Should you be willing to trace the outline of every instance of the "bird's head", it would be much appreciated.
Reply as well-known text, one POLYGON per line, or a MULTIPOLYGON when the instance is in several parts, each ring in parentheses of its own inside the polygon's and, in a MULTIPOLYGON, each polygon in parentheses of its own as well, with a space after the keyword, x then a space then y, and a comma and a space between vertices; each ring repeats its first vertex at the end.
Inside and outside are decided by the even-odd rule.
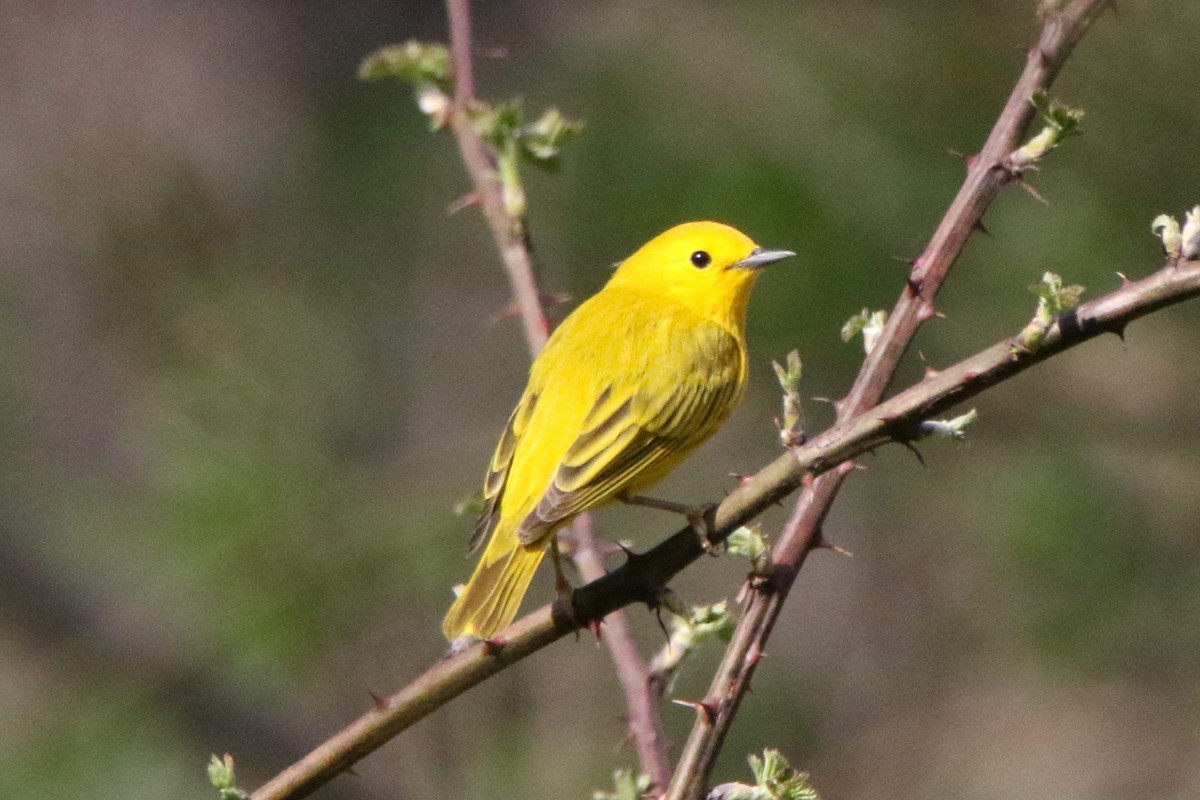
POLYGON ((704 316, 740 330, 744 325, 745 311, 751 289, 762 267, 793 255, 792 251, 763 249, 742 232, 718 222, 702 221, 680 224, 655 237, 619 265, 610 283, 631 290, 657 294, 668 300, 680 302, 704 316))

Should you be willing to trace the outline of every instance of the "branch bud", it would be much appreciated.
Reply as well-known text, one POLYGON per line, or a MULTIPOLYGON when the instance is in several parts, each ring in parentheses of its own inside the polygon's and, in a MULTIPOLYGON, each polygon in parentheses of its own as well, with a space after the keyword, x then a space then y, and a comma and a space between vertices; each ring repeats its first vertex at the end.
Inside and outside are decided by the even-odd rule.
POLYGON ((741 783, 726 783, 714 787, 707 796, 706 800, 819 800, 818 794, 811 785, 808 773, 795 771, 779 751, 773 748, 767 748, 761 758, 752 754, 748 758, 756 783, 752 785, 741 783))
POLYGON ((882 333, 888 318, 887 312, 883 310, 871 311, 865 308, 860 313, 849 318, 844 324, 841 330, 841 337, 844 342, 848 342, 857 334, 861 333, 863 337, 864 352, 869 355, 882 333))
POLYGON ((1182 254, 1183 238, 1179 223, 1175 218, 1167 214, 1163 213, 1154 218, 1151 224, 1151 230, 1161 241, 1164 252, 1169 258, 1177 258, 1182 254))
POLYGON ((1044 123, 1043 129, 1036 134, 1023 146, 1009 156, 1009 165, 1014 172, 1019 173, 1031 167, 1068 137, 1080 133, 1079 124, 1084 115, 1084 110, 1065 106, 1051 99, 1047 93, 1040 91, 1033 93, 1031 101, 1039 113, 1044 123))
POLYGON ((1045 272, 1040 283, 1029 288, 1039 296, 1038 306, 1034 316, 1017 337, 1017 345, 1027 351, 1035 350, 1041 342, 1057 317, 1064 312, 1078 305, 1080 297, 1085 290, 1083 286, 1077 285, 1064 286, 1060 276, 1051 272, 1045 272))
POLYGON ((799 390, 802 373, 802 363, 798 350, 791 350, 786 357, 786 367, 775 361, 771 362, 783 393, 782 402, 783 415, 780 424, 779 437, 784 447, 790 448, 802 444, 805 440, 803 420, 802 398, 799 390))

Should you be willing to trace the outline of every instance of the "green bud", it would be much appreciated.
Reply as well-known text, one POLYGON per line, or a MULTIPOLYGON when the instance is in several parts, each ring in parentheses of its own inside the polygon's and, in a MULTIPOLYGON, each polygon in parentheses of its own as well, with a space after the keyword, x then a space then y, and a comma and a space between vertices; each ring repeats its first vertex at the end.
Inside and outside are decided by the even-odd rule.
POLYGON ((752 574, 761 577, 769 577, 772 571, 772 564, 767 539, 762 533, 760 524, 756 523, 748 526, 742 526, 730 533, 726 540, 726 549, 729 554, 746 558, 751 562, 752 574))
POLYGON ((1177 258, 1182 254, 1183 238, 1179 223, 1174 217, 1164 213, 1155 217, 1151 224, 1151 230, 1161 240, 1164 252, 1169 258, 1177 258))
POLYGON ((889 316, 885 310, 879 310, 871 311, 865 308, 860 313, 849 318, 844 324, 841 330, 841 337, 844 342, 848 342, 856 335, 861 333, 863 337, 864 352, 869 355, 882 332, 889 316))
POLYGON ((1033 93, 1031 101, 1039 113, 1044 123, 1044 127, 1024 145, 1011 155, 1009 161, 1012 168, 1018 172, 1029 168, 1068 137, 1080 133, 1079 124, 1085 114, 1083 110, 1065 106, 1053 100, 1043 91, 1033 93))
POLYGON ((1033 318, 1017 337, 1017 345, 1028 351, 1036 349, 1058 316, 1078 305, 1080 297, 1085 290, 1084 286, 1076 285, 1064 286, 1060 276, 1051 272, 1045 272, 1041 282, 1029 287, 1039 298, 1037 309, 1033 318))
POLYGON ((218 791, 220 800, 247 800, 249 795, 235 786, 234 758, 228 753, 222 759, 214 754, 207 767, 207 771, 210 782, 218 791))
POLYGON ((807 773, 795 771, 777 749, 767 748, 761 758, 751 754, 748 759, 756 782, 753 786, 740 783, 730 783, 717 786, 708 794, 708 800, 820 800, 807 773))
POLYGON ((641 800, 649 791, 651 780, 649 774, 635 774, 629 769, 621 769, 614 772, 614 791, 608 792, 601 790, 596 790, 592 796, 593 800, 641 800))
POLYGON ((358 77, 362 80, 376 80, 386 78, 394 78, 417 86, 432 84, 446 91, 452 90, 452 67, 447 47, 439 43, 426 43, 415 40, 410 40, 401 44, 382 47, 364 59, 358 68, 358 77))
POLYGON ((773 360, 772 365, 784 394, 782 400, 783 412, 779 433, 781 442, 784 447, 796 447, 804 442, 802 398, 799 390, 802 373, 802 363, 798 350, 792 350, 786 357, 786 367, 773 360))
POLYGON ((533 164, 552 171, 558 167, 562 148, 569 140, 579 134, 583 128, 583 122, 567 120, 555 107, 545 110, 539 119, 523 128, 520 139, 523 156, 533 164))

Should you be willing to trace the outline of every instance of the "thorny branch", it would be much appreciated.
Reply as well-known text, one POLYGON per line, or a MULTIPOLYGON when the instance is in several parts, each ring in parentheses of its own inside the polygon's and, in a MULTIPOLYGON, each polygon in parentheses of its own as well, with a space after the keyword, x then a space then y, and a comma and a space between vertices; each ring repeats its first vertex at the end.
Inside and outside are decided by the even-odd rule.
MULTIPOLYGON (((837 406, 839 424, 854 419, 879 403, 920 324, 934 316, 934 302, 945 277, 1000 190, 1019 177, 1017 166, 1010 160, 1035 110, 1030 99, 1047 89, 1095 17, 1108 5, 1107 0, 1073 0, 1060 8, 1044 4, 1045 21, 1038 42, 1028 53, 1025 67, 979 155, 968 159, 968 176, 922 255, 914 262, 910 277, 878 341, 871 349, 849 394, 837 406)), ((667 800, 701 798, 715 760, 787 596, 809 552, 822 543, 820 528, 852 467, 848 462, 822 476, 802 492, 772 554, 772 579, 752 587, 746 609, 709 687, 666 796, 667 800)))

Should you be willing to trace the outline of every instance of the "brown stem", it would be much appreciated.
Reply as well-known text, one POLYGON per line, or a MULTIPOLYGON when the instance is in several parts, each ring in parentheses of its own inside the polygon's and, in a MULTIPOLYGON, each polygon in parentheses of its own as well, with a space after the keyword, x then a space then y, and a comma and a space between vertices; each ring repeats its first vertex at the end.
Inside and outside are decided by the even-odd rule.
POLYGON ((549 325, 542 306, 537 285, 526 221, 518 216, 511 216, 505 208, 494 155, 476 132, 470 114, 474 104, 469 5, 468 0, 447 0, 451 45, 451 60, 455 77, 455 90, 451 122, 463 162, 474 184, 474 198, 480 205, 488 222, 509 278, 519 311, 525 335, 531 352, 536 355, 548 340, 549 325))
MULTIPOLYGON (((838 404, 838 421, 852 420, 880 402, 919 326, 933 316, 934 302, 947 274, 998 193, 1016 177, 1008 160, 1035 111, 1030 101, 1035 91, 1047 89, 1092 21, 1107 4, 1107 0, 1074 0, 1046 18, 1037 44, 1029 51, 1024 69, 979 155, 968 159, 968 175, 923 254, 918 259, 878 341, 872 349, 847 397, 838 404)), ((772 553, 773 580, 751 591, 746 609, 703 703, 711 711, 697 718, 666 796, 668 800, 698 799, 703 793, 714 762, 759 660, 751 655, 762 651, 793 583, 810 550, 821 543, 820 528, 850 470, 845 468, 829 471, 803 492, 772 553)))
MULTIPOLYGON (((455 76, 453 127, 465 165, 475 185, 475 195, 482 206, 508 274, 531 354, 535 358, 547 341, 550 328, 536 280, 527 221, 507 214, 492 152, 474 130, 469 113, 475 99, 472 67, 469 0, 447 0, 452 62, 455 76)), ((616 612, 607 622, 604 639, 625 692, 628 707, 629 729, 639 756, 641 771, 650 775, 655 785, 662 788, 670 778, 671 768, 657 702, 650 689, 648 668, 633 640, 631 626, 623 611, 616 612)), ((567 536, 571 538, 573 558, 586 580, 594 580, 605 572, 589 517, 585 514, 576 518, 567 536)))
MULTIPOLYGON (((734 491, 715 509, 713 538, 718 541, 799 486, 804 475, 821 475, 865 452, 890 441, 904 440, 919 422, 937 415, 1046 359, 1107 332, 1120 334, 1130 322, 1165 307, 1200 296, 1200 260, 1172 265, 1073 310, 1051 327, 1039 349, 1029 353, 1016 347, 1013 339, 1006 339, 981 352, 924 380, 855 418, 842 421, 793 452, 783 454, 734 491)), ((414 723, 473 686, 576 629, 574 619, 556 606, 545 606, 514 622, 496 642, 475 644, 440 661, 406 687, 389 697, 256 791, 253 800, 281 800, 304 797, 414 723)), ((575 592, 574 607, 579 620, 599 619, 620 607, 649 600, 673 576, 705 553, 692 526, 686 526, 655 547, 575 592)), ((734 643, 758 634, 748 626, 739 626, 734 643)), ((774 616, 757 617, 769 632, 774 616)))
MULTIPOLYGON (((628 615, 621 609, 605 617, 602 637, 611 655, 626 697, 629 732, 638 756, 642 771, 650 776, 653 787, 666 788, 672 774, 668 743, 659 711, 659 697, 652 688, 649 664, 641 657, 634 640, 628 615)), ((590 518, 585 516, 577 519, 573 527, 574 560, 584 580, 589 583, 602 578, 606 573, 590 518)))

